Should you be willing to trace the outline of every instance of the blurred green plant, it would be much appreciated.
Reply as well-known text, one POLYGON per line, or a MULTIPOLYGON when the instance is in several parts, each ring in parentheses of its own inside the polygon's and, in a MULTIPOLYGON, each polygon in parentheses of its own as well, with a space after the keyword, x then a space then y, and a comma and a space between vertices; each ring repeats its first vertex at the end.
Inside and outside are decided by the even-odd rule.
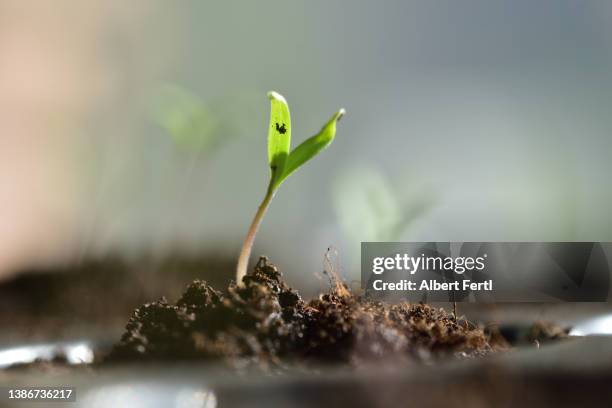
POLYGON ((433 199, 431 195, 423 191, 413 191, 409 199, 403 199, 396 189, 392 188, 387 178, 374 168, 368 167, 355 167, 344 170, 335 180, 333 193, 334 207, 342 228, 347 236, 362 241, 400 241, 403 233, 408 229, 411 224, 432 207, 433 199))
POLYGON ((171 136, 176 145, 189 151, 211 151, 220 146, 223 140, 220 130, 221 124, 218 113, 213 112, 212 108, 196 95, 187 90, 175 85, 166 84, 159 87, 156 91, 151 102, 152 119, 171 136))
POLYGON ((270 169, 270 180, 265 196, 256 213, 248 230, 239 256, 236 273, 236 281, 240 285, 247 272, 248 262, 256 234, 267 209, 278 188, 291 174, 331 144, 335 137, 336 131, 336 124, 345 113, 344 108, 337 111, 322 128, 317 134, 307 139, 291 151, 291 123, 289 107, 284 97, 276 92, 272 91, 267 94, 271 104, 271 109, 268 133, 268 161, 270 169))

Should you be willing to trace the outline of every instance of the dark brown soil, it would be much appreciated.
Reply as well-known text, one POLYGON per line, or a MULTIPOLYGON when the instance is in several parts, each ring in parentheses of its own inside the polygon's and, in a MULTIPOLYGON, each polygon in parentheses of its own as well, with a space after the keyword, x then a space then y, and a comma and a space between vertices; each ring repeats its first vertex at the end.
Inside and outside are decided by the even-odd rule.
POLYGON ((185 283, 203 275, 207 277, 209 283, 216 287, 227 286, 235 270, 235 260, 233 255, 227 256, 221 250, 196 256, 176 253, 161 259, 145 254, 131 258, 109 255, 101 258, 70 262, 63 265, 18 270, 14 278, 0 282, 0 344, 47 341, 51 339, 97 338, 118 337, 124 330, 126 318, 138 306, 152 299, 157 299, 163 295, 175 299, 180 296, 185 287, 185 283))
POLYGON ((190 284, 176 304, 170 304, 164 299, 143 305, 135 310, 120 341, 113 349, 107 361, 182 359, 200 359, 221 360, 235 367, 257 366, 267 368, 281 367, 286 364, 335 363, 364 364, 386 360, 397 362, 422 362, 449 355, 464 358, 487 355, 493 352, 507 349, 507 344, 500 335, 492 335, 465 320, 458 320, 446 311, 423 304, 402 303, 391 305, 352 294, 345 285, 332 277, 329 292, 307 302, 294 290, 287 286, 277 268, 261 257, 253 273, 244 278, 242 287, 232 283, 223 294, 202 281, 196 280, 190 284))

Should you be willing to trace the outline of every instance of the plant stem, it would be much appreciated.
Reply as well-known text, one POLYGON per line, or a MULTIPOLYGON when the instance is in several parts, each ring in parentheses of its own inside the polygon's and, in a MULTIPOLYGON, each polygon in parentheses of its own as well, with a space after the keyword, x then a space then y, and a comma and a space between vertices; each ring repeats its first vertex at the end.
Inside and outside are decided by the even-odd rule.
POLYGON ((272 179, 263 200, 259 206, 252 221, 242 246, 238 261, 236 272, 236 281, 238 285, 242 285, 243 277, 247 275, 248 263, 255 237, 262 220, 271 201, 276 191, 272 186, 272 179))

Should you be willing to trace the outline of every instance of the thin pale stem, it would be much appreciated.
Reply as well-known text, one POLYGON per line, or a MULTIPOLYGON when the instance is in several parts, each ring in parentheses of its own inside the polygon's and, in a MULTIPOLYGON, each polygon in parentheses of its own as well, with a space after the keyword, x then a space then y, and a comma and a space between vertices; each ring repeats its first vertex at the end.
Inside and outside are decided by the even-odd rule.
POLYGON ((247 275, 248 263, 256 234, 268 207, 275 193, 275 189, 272 186, 272 182, 270 185, 263 200, 260 205, 252 221, 242 246, 238 261, 236 273, 236 281, 238 285, 242 285, 243 277, 247 275))

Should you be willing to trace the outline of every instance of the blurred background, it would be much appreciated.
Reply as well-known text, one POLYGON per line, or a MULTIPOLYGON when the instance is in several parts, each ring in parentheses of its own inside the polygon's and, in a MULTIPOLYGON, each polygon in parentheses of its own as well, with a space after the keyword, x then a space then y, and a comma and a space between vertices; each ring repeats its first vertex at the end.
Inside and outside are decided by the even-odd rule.
MULTIPOLYGON (((284 272, 289 282, 308 294, 326 285, 314 276, 323 269, 326 250, 333 246, 336 265, 348 280, 358 280, 359 242, 371 240, 456 241, 612 241, 612 160, 612 4, 607 2, 511 1, 500 2, 312 1, 184 1, 37 2, 2 0, 0 10, 0 278, 13 296, 27 276, 62 270, 79 271, 78 279, 104 287, 110 280, 151 301, 147 286, 166 282, 163 270, 171 258, 193 262, 193 275, 207 279, 219 269, 229 279, 246 230, 267 185, 266 138, 269 104, 264 93, 274 88, 287 98, 292 111, 294 145, 314 133, 340 106, 348 109, 333 146, 282 185, 264 221, 252 254, 267 254, 284 272), (134 264, 132 281, 90 264, 110 259, 134 264), (97 280, 86 274, 97 269, 97 280)), ((31 302, 32 292, 49 297, 49 286, 44 282, 38 292, 24 289, 23 303, 31 302)))

